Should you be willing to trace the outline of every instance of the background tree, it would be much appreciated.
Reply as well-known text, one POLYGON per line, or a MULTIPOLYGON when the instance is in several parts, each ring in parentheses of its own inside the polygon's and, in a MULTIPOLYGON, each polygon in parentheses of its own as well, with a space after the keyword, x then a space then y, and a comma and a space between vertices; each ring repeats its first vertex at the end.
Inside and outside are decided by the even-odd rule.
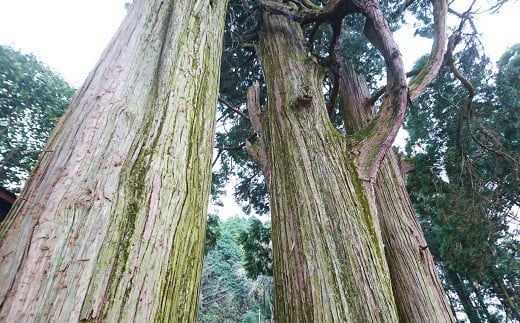
POLYGON ((221 236, 221 230, 220 219, 217 215, 209 214, 207 220, 205 241, 204 252, 205 256, 209 251, 214 249, 218 240, 221 236))
POLYGON ((238 240, 242 247, 245 254, 244 267, 249 278, 256 279, 259 275, 272 276, 272 254, 271 231, 271 227, 269 222, 264 224, 257 217, 252 217, 249 221, 247 230, 241 233, 238 240))
POLYGON ((457 295, 453 305, 460 304, 471 322, 489 321, 494 322, 519 320, 519 298, 518 217, 520 168, 518 95, 520 90, 519 45, 514 46, 504 54, 497 64, 498 72, 494 73, 487 58, 481 55, 477 44, 473 43, 473 48, 458 57, 462 84, 447 68, 439 77, 436 82, 420 99, 415 107, 411 109, 406 124, 410 137, 406 153, 415 163, 417 170, 410 175, 408 186, 412 199, 422 221, 433 254, 446 279, 447 287, 457 295))
POLYGON ((226 1, 142 1, 133 3, 123 23, 50 137, 38 165, 8 217, 0 226, 0 321, 49 321, 64 322, 85 320, 128 321, 168 321, 187 322, 195 320, 201 276, 204 237, 210 182, 211 148, 213 141, 223 27, 226 1))
POLYGON ((75 90, 58 75, 32 55, 25 55, 6 46, 0 46, 0 185, 8 188, 12 191, 18 193, 41 152, 47 138, 65 109, 75 90))
POLYGON ((229 229, 232 226, 226 226, 227 222, 223 222, 225 227, 221 236, 217 241, 215 248, 207 255, 203 270, 200 308, 199 317, 199 322, 214 322, 219 321, 236 322, 240 322, 242 317, 247 311, 247 299, 248 282, 245 276, 245 272, 242 267, 243 255, 232 234, 229 229))
POLYGON ((202 278, 201 299, 199 306, 199 322, 255 322, 269 320, 272 316, 272 296, 273 286, 271 277, 261 276, 256 275, 254 280, 247 278, 252 274, 244 268, 247 251, 242 250, 238 242, 246 233, 253 231, 252 224, 259 220, 249 220, 249 226, 244 218, 232 217, 220 224, 221 234, 217 241, 215 248, 208 253, 205 259, 202 278))

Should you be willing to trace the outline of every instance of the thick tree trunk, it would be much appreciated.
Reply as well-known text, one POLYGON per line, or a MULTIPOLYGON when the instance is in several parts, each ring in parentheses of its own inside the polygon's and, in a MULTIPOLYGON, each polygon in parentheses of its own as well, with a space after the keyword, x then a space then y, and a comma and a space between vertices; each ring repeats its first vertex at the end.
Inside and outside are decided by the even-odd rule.
POLYGON ((375 193, 379 219, 383 236, 386 258, 389 265, 394 295, 396 299, 401 322, 451 322, 455 321, 449 302, 445 294, 425 238, 408 196, 397 158, 393 152, 389 152, 383 161, 377 177, 375 193))
MULTIPOLYGON (((373 38, 385 53, 385 60, 390 69, 385 100, 376 119, 366 104, 366 93, 357 93, 362 114, 350 116, 348 128, 355 129, 355 135, 343 137, 329 123, 321 90, 321 78, 318 66, 305 47, 299 27, 278 16, 264 15, 265 31, 258 50, 266 78, 269 108, 265 112, 260 112, 258 94, 250 94, 248 98, 251 121, 260 138, 258 147, 249 146, 250 153, 261 166, 268 180, 272 211, 276 318, 281 321, 394 322, 400 320, 405 322, 454 321, 449 305, 445 297, 419 225, 409 202, 395 157, 391 154, 383 159, 402 119, 406 97, 401 63, 395 62, 397 49, 387 33, 388 29, 377 11, 360 3, 359 7, 376 26, 379 34, 373 38), (381 235, 380 222, 384 229, 381 235)), ((356 89, 360 84, 350 84, 356 89)))
MULTIPOLYGON (((437 271, 419 223, 406 190, 402 169, 397 157, 393 152, 389 151, 382 163, 377 175, 374 196, 381 228, 386 257, 389 266, 393 289, 397 304, 400 320, 404 322, 449 322, 454 320, 450 306, 437 273, 437 271)), ((369 104, 370 100, 370 95, 365 81, 359 78, 349 66, 342 64, 340 72, 340 109, 348 133, 354 133, 362 129, 374 116, 375 108, 369 104)))
POLYGON ((99 320, 112 322, 149 321, 194 322, 196 313, 201 273, 206 214, 210 184, 210 163, 214 131, 214 118, 220 66, 220 58, 226 1, 192 0, 169 1, 139 0, 134 3, 121 27, 50 138, 37 166, 11 213, 0 229, 0 321, 38 321, 65 322, 99 320))
POLYGON ((258 50, 266 78, 269 108, 261 113, 258 106, 249 105, 252 122, 260 136, 260 148, 264 149, 270 175, 269 188, 271 199, 274 280, 275 284, 275 319, 282 322, 397 322, 398 318, 378 224, 367 196, 367 182, 361 179, 350 148, 349 140, 338 133, 329 122, 322 93, 322 77, 317 64, 307 53, 299 26, 283 17, 264 14, 265 31, 258 50), (255 121, 257 115, 260 122, 255 121))

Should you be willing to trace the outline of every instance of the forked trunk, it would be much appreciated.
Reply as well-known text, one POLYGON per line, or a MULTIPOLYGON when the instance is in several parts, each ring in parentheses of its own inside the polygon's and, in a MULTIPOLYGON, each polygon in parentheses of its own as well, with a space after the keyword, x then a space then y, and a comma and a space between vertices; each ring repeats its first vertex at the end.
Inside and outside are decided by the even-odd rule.
MULTIPOLYGON (((265 30, 258 50, 266 79, 269 109, 260 112, 258 90, 252 89, 247 98, 251 121, 260 138, 258 146, 249 146, 250 155, 260 163, 268 181, 271 203, 273 238, 273 268, 275 284, 275 316, 278 321, 308 322, 407 322, 454 321, 450 308, 445 298, 420 228, 408 200, 395 158, 392 154, 379 161, 381 145, 388 145, 388 139, 379 133, 381 126, 395 127, 391 118, 397 123, 402 118, 400 106, 403 102, 401 80, 394 79, 390 96, 395 95, 384 108, 388 112, 373 120, 371 112, 361 116, 350 116, 350 122, 356 122, 354 135, 345 137, 338 133, 329 122, 323 97, 319 67, 305 46, 299 26, 282 17, 264 14, 265 30), (373 164, 362 164, 366 160, 373 160, 373 164)), ((394 68, 392 72, 403 74, 394 68)))
POLYGON ((360 178, 350 147, 349 140, 338 133, 329 122, 322 93, 322 77, 317 64, 307 53, 299 26, 283 17, 264 14, 265 33, 259 46, 259 52, 267 83, 269 108, 264 113, 250 103, 259 99, 250 99, 256 93, 250 93, 249 105, 252 122, 260 136, 260 149, 264 149, 270 176, 269 185, 271 200, 274 281, 275 285, 275 319, 280 322, 397 322, 398 318, 379 229, 367 192, 368 182, 360 178))
MULTIPOLYGON (((429 249, 405 187, 404 175, 407 171, 407 166, 404 162, 400 162, 393 151, 389 151, 382 163, 377 175, 374 192, 377 209, 377 213, 381 228, 386 257, 389 267, 393 290, 399 313, 399 317, 402 322, 452 322, 454 318, 447 298, 445 294, 429 249)), ((369 104, 370 94, 366 83, 356 75, 351 67, 342 62, 340 77, 340 110, 343 118, 347 133, 354 133, 362 129, 374 116, 374 107, 369 104)))
POLYGON ((210 167, 224 18, 226 1, 192 0, 139 0, 134 3, 122 25, 51 136, 36 168, 11 213, 0 229, 0 322, 35 321, 61 322, 90 321, 150 322, 154 321, 195 322, 199 291, 207 206, 211 178, 210 167))

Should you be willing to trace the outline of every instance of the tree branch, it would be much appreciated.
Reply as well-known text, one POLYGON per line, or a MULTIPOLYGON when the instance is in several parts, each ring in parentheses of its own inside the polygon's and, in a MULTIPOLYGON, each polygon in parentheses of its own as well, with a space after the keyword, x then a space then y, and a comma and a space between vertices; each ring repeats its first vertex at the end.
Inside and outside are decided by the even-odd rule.
POLYGON ((476 144, 485 150, 497 155, 502 156, 513 164, 518 165, 519 163, 516 159, 503 151, 495 149, 481 142, 476 136, 471 126, 472 102, 476 92, 472 84, 458 69, 455 64, 455 60, 453 56, 453 51, 459 39, 462 26, 459 26, 459 28, 450 38, 448 46, 447 58, 446 59, 449 67, 454 76, 458 79, 468 92, 468 95, 460 112, 458 120, 457 129, 456 144, 463 156, 464 152, 460 140, 462 129, 462 124, 465 119, 467 126, 469 135, 476 144))
POLYGON ((238 109, 230 104, 230 103, 226 101, 226 100, 219 96, 218 99, 219 102, 225 106, 226 106, 226 108, 236 113, 245 119, 249 121, 250 121, 250 118, 238 109))
MULTIPOLYGON (((367 104, 370 105, 374 105, 379 98, 385 93, 386 87, 387 86, 385 86, 380 89, 368 100, 367 104)), ((406 73, 406 77, 408 78, 419 74, 421 71, 421 69, 415 69, 406 73)))
POLYGON ((234 196, 238 196, 242 194, 244 192, 248 185, 251 181, 251 180, 257 176, 259 172, 257 170, 255 173, 243 182, 241 184, 239 191, 234 194, 234 196))
POLYGON ((214 148, 219 150, 219 152, 224 151, 233 151, 240 150, 245 147, 247 142, 253 140, 257 135, 258 134, 254 133, 244 142, 236 146, 230 146, 218 147, 214 147, 214 148))
POLYGON ((442 66, 446 49, 446 21, 448 6, 446 0, 431 0, 433 6, 434 26, 434 38, 429 59, 415 78, 409 83, 409 96, 412 101, 419 97, 438 74, 439 71, 442 66))
POLYGON ((313 22, 322 22, 333 16, 334 16, 343 11, 343 18, 349 10, 348 6, 349 2, 341 0, 335 0, 328 3, 323 7, 316 6, 309 1, 305 1, 305 5, 301 5, 301 3, 293 3, 299 8, 295 8, 287 4, 283 3, 266 0, 258 0, 261 7, 268 12, 285 16, 299 23, 305 24, 313 22), (312 4, 312 9, 309 9, 310 4, 312 4))
POLYGON ((213 168, 220 157, 222 153, 222 150, 219 149, 217 155, 212 163, 212 168, 213 168))
POLYGON ((401 55, 393 38, 391 30, 377 1, 373 0, 352 0, 352 2, 366 18, 364 31, 367 38, 383 55, 387 69, 387 82, 384 99, 378 114, 364 127, 353 138, 359 137, 364 138, 359 142, 354 142, 356 148, 351 151, 357 155, 357 162, 361 177, 373 183, 382 160, 393 142, 402 123, 407 103, 407 90, 406 75, 401 55))
POLYGON ((316 22, 312 28, 309 34, 308 40, 311 53, 315 52, 314 51, 314 44, 315 36, 321 25, 321 22, 316 22))

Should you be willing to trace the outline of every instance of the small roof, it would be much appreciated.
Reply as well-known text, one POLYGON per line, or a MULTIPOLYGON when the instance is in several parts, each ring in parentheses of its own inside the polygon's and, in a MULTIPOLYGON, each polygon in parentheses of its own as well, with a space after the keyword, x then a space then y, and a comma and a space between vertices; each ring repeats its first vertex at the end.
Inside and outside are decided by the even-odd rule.
POLYGON ((16 199, 16 195, 5 188, 1 186, 0 187, 0 200, 7 202, 7 203, 12 204, 14 203, 16 199))

